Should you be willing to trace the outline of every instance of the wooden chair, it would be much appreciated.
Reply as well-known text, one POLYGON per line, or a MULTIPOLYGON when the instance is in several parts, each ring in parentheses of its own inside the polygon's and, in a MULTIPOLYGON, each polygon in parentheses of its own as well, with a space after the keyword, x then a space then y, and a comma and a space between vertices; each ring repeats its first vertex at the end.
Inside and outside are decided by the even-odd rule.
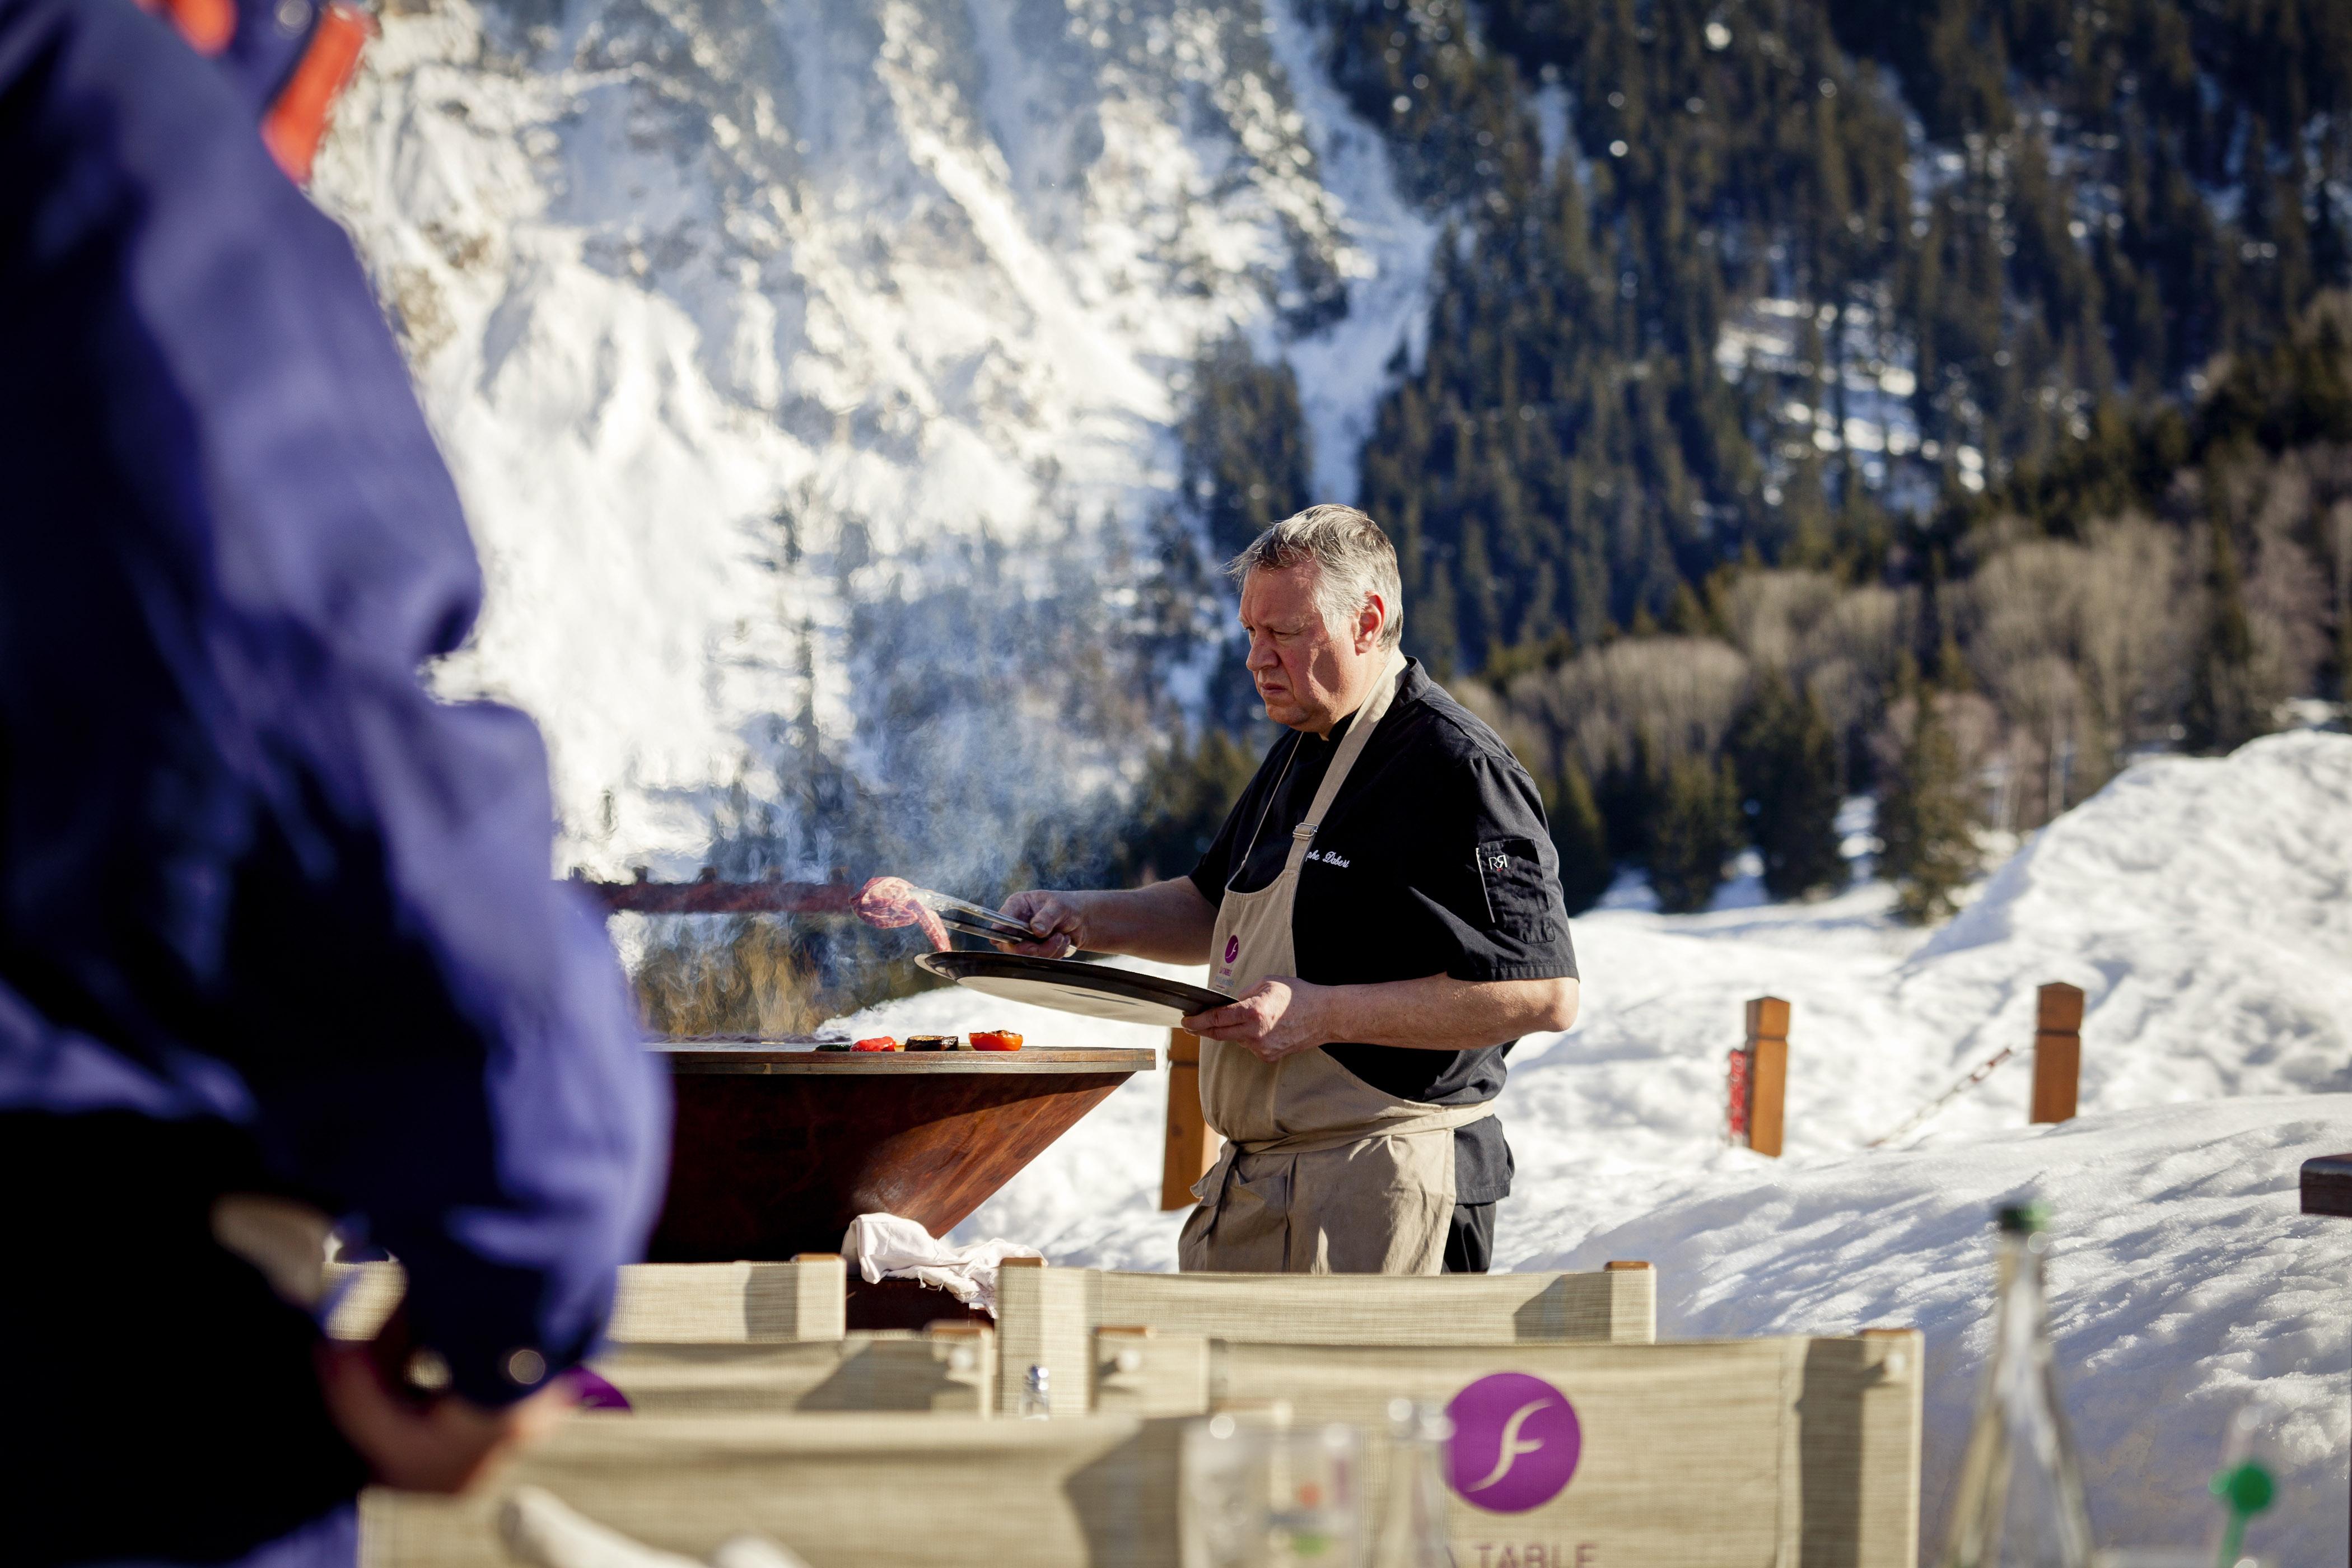
MULTIPOLYGON (((614 1342, 703 1343, 763 1343, 841 1340, 845 1332, 845 1270, 839 1257, 814 1257, 787 1262, 636 1265, 622 1268, 609 1338, 614 1342)), ((371 1338, 396 1306, 404 1291, 404 1275, 396 1263, 329 1264, 328 1287, 334 1302, 328 1331, 340 1339, 371 1338)))
POLYGON ((590 1365, 625 1395, 635 1412, 647 1415, 737 1412, 898 1411, 985 1416, 992 1413, 996 1383, 993 1333, 979 1326, 944 1322, 922 1332, 893 1331, 850 1334, 836 1340, 739 1343, 617 1342, 590 1365))
MULTIPOLYGON (((1526 1342, 1486 1346, 1276 1345, 1169 1334, 1129 1335, 1129 1375, 1148 1374, 1164 1353, 1205 1359, 1211 1402, 1283 1400, 1295 1424, 1339 1419, 1381 1431, 1395 1396, 1448 1405, 1481 1381, 1505 1374, 1538 1380, 1573 1409, 1579 1442, 1558 1491, 1514 1513, 1483 1510, 1455 1494, 1450 1521, 1457 1562, 1557 1568, 1653 1561, 1702 1568, 1916 1568, 1920 1440, 1920 1336, 1893 1330, 1854 1338, 1651 1345, 1526 1342)), ((1191 1417, 1097 1415, 1034 1421, 956 1421, 919 1415, 617 1415, 579 1417, 517 1463, 509 1483, 540 1485, 592 1518, 654 1546, 701 1559, 733 1532, 754 1530, 789 1544, 816 1568, 1003 1562, 1058 1568, 1112 1563, 1171 1568, 1179 1562, 1179 1451, 1191 1417)), ((495 1493, 454 1500, 372 1492, 363 1503, 362 1561, 371 1568, 492 1568, 505 1560, 494 1532, 495 1493)), ((1370 1518, 1380 1519, 1388 1467, 1384 1445, 1369 1445, 1370 1518)), ((1561 1468, 1564 1444, 1555 1417, 1543 1462, 1561 1468)))
MULTIPOLYGON (((1284 1345, 1107 1329, 1095 1335, 1095 1403, 1100 1414, 1160 1417, 1281 1401, 1296 1423, 1341 1421, 1377 1430, 1393 1397, 1445 1405, 1479 1380, 1506 1373, 1538 1378, 1558 1389, 1576 1411, 1585 1447, 1558 1522, 1579 1541, 1606 1542, 1600 1561, 1685 1560, 1636 1544, 1660 1502, 1657 1465, 1706 1480, 1675 1504, 1698 1561, 1717 1561, 1696 1538, 1715 1540, 1726 1561, 1793 1561, 1810 1564, 1911 1564, 1917 1534, 1923 1377, 1922 1335, 1904 1329, 1865 1331, 1860 1337, 1671 1343, 1635 1347, 1523 1343, 1481 1347, 1365 1347, 1284 1345), (1760 1557, 1743 1555, 1768 1526, 1789 1534, 1760 1557), (1770 1510, 1754 1510, 1755 1489, 1770 1485, 1777 1500, 1770 1510)), ((1502 1548, 1515 1541, 1501 1520, 1455 1499, 1456 1560, 1467 1563, 1463 1542, 1502 1548)))
POLYGON ((1058 1404, 1074 1394, 1082 1399, 1091 1381, 1089 1339, 1104 1325, 1146 1327, 1174 1333, 1300 1344, 1425 1345, 1532 1342, 1647 1343, 1655 1338, 1656 1273, 1647 1263, 1611 1263, 1602 1272, 1417 1277, 1135 1273, 1045 1267, 1029 1259, 1010 1259, 1000 1277, 998 1295, 999 1408, 1014 1409, 1029 1367, 1044 1366, 1058 1404))
POLYGON ((815 1568, 868 1568, 875 1563, 968 1566, 972 1563, 1070 1568, 1097 1563, 1174 1564, 1176 1446, 1182 1423, 1112 1418, 1056 1421, 964 1421, 907 1414, 804 1415, 614 1415, 577 1416, 479 1492, 457 1500, 372 1490, 362 1498, 362 1568, 512 1568, 495 1525, 499 1500, 511 1485, 541 1486, 590 1518, 649 1545, 703 1560, 726 1538, 749 1530, 789 1544, 815 1568))

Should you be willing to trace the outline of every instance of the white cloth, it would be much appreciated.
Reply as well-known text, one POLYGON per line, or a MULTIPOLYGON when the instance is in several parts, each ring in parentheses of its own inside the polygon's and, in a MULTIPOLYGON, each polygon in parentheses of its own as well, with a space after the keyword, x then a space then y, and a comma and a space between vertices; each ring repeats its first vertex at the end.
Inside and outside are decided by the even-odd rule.
POLYGON ((965 1306, 976 1306, 995 1316, 998 1270, 1007 1258, 1042 1258, 1040 1251, 999 1238, 959 1247, 935 1238, 919 1223, 886 1212, 857 1215, 846 1232, 841 1248, 845 1260, 857 1266, 865 1281, 875 1283, 886 1279, 912 1279, 950 1292, 965 1306))

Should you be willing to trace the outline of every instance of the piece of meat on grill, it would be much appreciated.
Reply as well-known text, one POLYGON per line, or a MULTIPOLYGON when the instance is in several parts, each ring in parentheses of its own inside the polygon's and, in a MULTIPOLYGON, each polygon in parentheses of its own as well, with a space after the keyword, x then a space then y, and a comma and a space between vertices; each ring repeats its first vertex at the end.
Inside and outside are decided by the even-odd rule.
POLYGON ((885 876, 867 880, 853 904, 857 916, 877 928, 891 929, 917 925, 934 951, 946 951, 950 944, 948 933, 935 912, 919 901, 914 885, 901 878, 885 876))

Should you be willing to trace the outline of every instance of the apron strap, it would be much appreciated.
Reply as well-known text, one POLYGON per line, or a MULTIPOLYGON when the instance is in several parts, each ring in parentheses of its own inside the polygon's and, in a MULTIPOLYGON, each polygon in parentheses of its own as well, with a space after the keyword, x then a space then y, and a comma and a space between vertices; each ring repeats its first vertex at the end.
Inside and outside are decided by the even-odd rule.
POLYGON ((1287 871, 1295 873, 1302 868, 1305 856, 1338 794, 1392 701, 1407 663, 1400 649, 1391 649, 1365 702, 1359 709, 1346 736, 1341 741, 1301 823, 1293 829, 1293 842, 1286 863, 1287 871))

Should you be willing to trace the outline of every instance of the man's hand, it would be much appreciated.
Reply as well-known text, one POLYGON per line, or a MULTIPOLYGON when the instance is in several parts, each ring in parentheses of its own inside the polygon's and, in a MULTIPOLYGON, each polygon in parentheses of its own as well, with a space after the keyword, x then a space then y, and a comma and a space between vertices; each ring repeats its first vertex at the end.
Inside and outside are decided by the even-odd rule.
POLYGON ((1001 913, 1040 932, 1037 942, 996 943, 1001 950, 1032 956, 1060 958, 1088 945, 1084 904, 1086 895, 1077 893, 1031 890, 1015 893, 1002 906, 1001 913))
POLYGON ((1240 1044, 1265 1062, 1272 1063, 1340 1037, 1332 1032, 1335 987, 1316 985, 1293 977, 1269 977, 1229 1005, 1184 1018, 1182 1026, 1198 1037, 1240 1044))
POLYGON ((545 1388, 502 1410, 485 1409, 454 1394, 441 1393, 424 1404, 393 1387, 381 1369, 373 1346, 329 1341, 317 1348, 318 1374, 330 1415, 380 1484, 404 1490, 453 1494, 468 1489, 511 1453, 543 1437, 572 1403, 568 1379, 553 1378, 545 1388))
POLYGON ((1134 889, 1075 891, 1032 890, 1016 893, 1004 902, 1001 912, 1041 933, 1035 942, 997 943, 1003 951, 1055 959, 1086 949, 1192 965, 1205 962, 1216 910, 1186 877, 1134 889))

